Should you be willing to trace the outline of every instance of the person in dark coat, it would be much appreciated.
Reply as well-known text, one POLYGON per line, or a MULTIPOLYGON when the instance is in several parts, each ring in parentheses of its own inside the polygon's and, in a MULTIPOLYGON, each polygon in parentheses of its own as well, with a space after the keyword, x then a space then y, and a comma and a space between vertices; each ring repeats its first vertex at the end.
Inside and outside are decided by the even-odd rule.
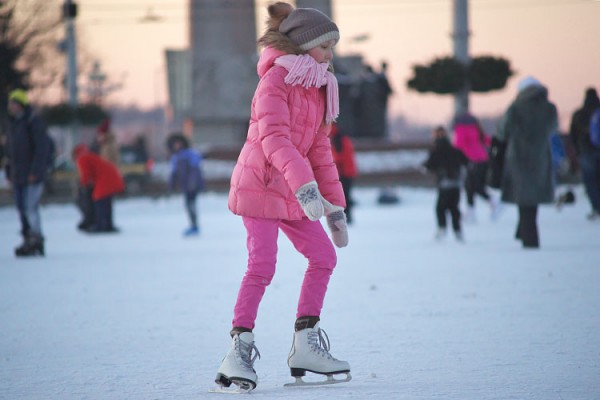
POLYGON ((199 229, 196 202, 197 198, 199 192, 204 189, 204 181, 201 168, 202 158, 200 154, 189 146, 189 142, 186 137, 181 134, 172 134, 167 141, 167 147, 171 153, 170 166, 169 189, 171 191, 180 190, 184 195, 185 207, 191 226, 184 231, 184 236, 194 236, 199 234, 199 229))
POLYGON ((600 108, 600 100, 596 91, 594 88, 588 88, 585 93, 583 106, 574 113, 571 120, 569 135, 574 146, 581 170, 583 183, 592 209, 587 219, 600 219, 600 148, 595 147, 590 140, 590 122, 591 116, 596 109, 600 108))
POLYGON ((438 195, 435 208, 436 212, 438 230, 436 234, 436 239, 440 240, 446 235, 446 214, 449 213, 451 217, 453 230, 457 240, 463 241, 464 239, 461 227, 461 214, 459 209, 460 197, 460 193, 463 182, 463 175, 469 161, 462 151, 452 146, 448 137, 446 129, 440 126, 433 131, 433 146, 429 153, 428 159, 424 162, 423 166, 430 172, 435 174, 437 183, 438 195))
POLYGON ((524 248, 539 248, 540 244, 537 220, 537 211, 540 204, 554 203, 554 183, 550 136, 557 130, 558 124, 556 107, 548 99, 548 90, 534 77, 527 77, 519 82, 517 96, 501 119, 496 135, 499 140, 506 143, 505 158, 501 187, 501 201, 518 205, 519 219, 515 237, 521 240, 524 248))
POLYGON ((44 255, 44 238, 42 233, 41 218, 39 207, 48 170, 48 165, 51 158, 51 148, 46 126, 41 117, 35 113, 29 104, 27 92, 21 89, 16 89, 9 94, 8 110, 9 114, 8 145, 8 155, 7 176, 12 186, 16 204, 21 223, 21 233, 23 237, 23 244, 15 249, 15 255, 21 256, 44 255))
POLYGON ((80 178, 80 185, 84 187, 89 186, 91 189, 94 206, 94 215, 95 221, 93 225, 84 230, 90 233, 113 233, 118 231, 113 222, 113 198, 116 194, 124 192, 125 187, 125 183, 117 167, 107 160, 93 153, 85 145, 81 144, 75 147, 73 151, 73 156, 76 162, 80 178))

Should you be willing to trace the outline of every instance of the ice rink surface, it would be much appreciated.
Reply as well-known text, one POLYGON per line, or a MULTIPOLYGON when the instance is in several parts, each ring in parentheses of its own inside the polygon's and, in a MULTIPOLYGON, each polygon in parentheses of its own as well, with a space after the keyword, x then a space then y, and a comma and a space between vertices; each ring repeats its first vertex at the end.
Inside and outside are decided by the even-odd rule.
MULTIPOLYGON (((396 188, 402 203, 388 206, 377 205, 377 189, 356 189, 355 223, 350 228, 350 246, 338 251, 338 265, 332 276, 320 324, 330 337, 332 355, 351 363, 353 380, 349 383, 313 388, 283 388, 283 384, 292 381, 286 362, 293 332, 296 305, 306 262, 281 234, 277 273, 264 297, 254 332, 262 358, 254 363, 259 377, 257 388, 249 395, 257 399, 430 399, 483 400, 490 399, 591 400, 600 398, 600 221, 585 220, 589 207, 581 189, 577 188, 577 203, 558 211, 552 206, 541 207, 538 218, 541 240, 540 250, 525 250, 513 239, 517 215, 515 206, 506 205, 498 221, 490 221, 488 205, 478 201, 478 222, 464 225, 465 243, 457 243, 452 236, 436 243, 433 207, 436 192, 426 189, 396 188)), ((218 367, 229 346, 232 310, 246 263, 245 232, 240 218, 229 213, 224 194, 206 193, 199 198, 202 234, 194 239, 181 237, 186 224, 182 198, 118 200, 115 209, 115 221, 122 231, 119 235, 91 236, 76 231, 79 214, 74 205, 48 205, 41 210, 47 250, 45 258, 14 259, 13 248, 19 243, 17 214, 13 207, 0 208, 0 399, 14 400, 35 399, 190 399, 219 398, 222 394, 209 393, 218 367)))

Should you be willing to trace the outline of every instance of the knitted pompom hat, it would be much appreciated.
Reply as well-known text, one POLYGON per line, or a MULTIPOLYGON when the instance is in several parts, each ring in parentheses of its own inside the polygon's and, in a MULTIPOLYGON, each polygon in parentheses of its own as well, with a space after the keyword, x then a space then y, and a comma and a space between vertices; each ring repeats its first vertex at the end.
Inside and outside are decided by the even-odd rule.
POLYGON ((322 43, 331 40, 338 41, 340 37, 337 25, 326 15, 318 10, 310 8, 296 8, 280 23, 279 31, 288 37, 303 50, 306 51, 318 46, 322 43))

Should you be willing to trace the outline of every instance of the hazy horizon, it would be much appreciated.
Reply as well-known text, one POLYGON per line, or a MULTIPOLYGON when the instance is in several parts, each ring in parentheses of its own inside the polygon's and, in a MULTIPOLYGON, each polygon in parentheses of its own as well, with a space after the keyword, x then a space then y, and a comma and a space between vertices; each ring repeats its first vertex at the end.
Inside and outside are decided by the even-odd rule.
MULTIPOLYGON (((470 99, 471 112, 480 117, 493 117, 501 114, 515 96, 517 83, 523 76, 532 75, 548 86, 551 100, 558 106, 562 130, 568 128, 571 115, 582 103, 584 90, 591 86, 600 89, 600 54, 594 37, 600 37, 600 2, 589 0, 470 0, 469 16, 471 56, 492 55, 508 58, 515 73, 503 90, 485 94, 471 94, 470 99)), ((388 111, 391 118, 400 115, 415 124, 447 123, 453 112, 453 97, 417 93, 406 89, 406 82, 412 75, 412 65, 427 63, 436 57, 452 54, 452 0, 405 1, 373 0, 367 3, 357 0, 333 0, 333 17, 340 28, 342 38, 337 47, 338 56, 360 53, 377 70, 382 60, 388 61, 388 76, 395 92, 391 98, 388 111), (368 33, 369 39, 354 43, 351 38, 368 33)), ((110 5, 99 0, 79 0, 80 13, 77 22, 79 46, 86 46, 86 52, 101 62, 103 69, 113 82, 124 78, 124 88, 107 96, 107 104, 129 105, 135 104, 142 109, 166 103, 166 87, 164 50, 168 48, 182 49, 188 46, 188 1, 176 0, 165 3, 137 0, 110 5), (156 15, 164 18, 158 23, 140 23, 140 18, 146 15, 156 15)), ((266 1, 257 1, 257 33, 261 34, 266 14, 266 1)))

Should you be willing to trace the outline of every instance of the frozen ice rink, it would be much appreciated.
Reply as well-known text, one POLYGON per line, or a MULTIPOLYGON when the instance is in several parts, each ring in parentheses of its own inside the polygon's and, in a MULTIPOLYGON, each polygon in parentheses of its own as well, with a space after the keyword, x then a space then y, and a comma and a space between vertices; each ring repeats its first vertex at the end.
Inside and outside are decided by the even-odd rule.
MULTIPOLYGON (((306 263, 281 234, 277 273, 263 300, 255 330, 256 344, 263 357, 254 364, 260 380, 251 395, 255 399, 490 399, 591 400, 600 398, 600 221, 586 221, 589 205, 578 187, 577 203, 558 212, 553 206, 541 207, 538 219, 541 235, 541 250, 524 250, 513 238, 517 216, 515 206, 506 206, 499 220, 492 223, 486 203, 478 202, 478 222, 464 225, 466 241, 463 245, 450 237, 436 243, 433 207, 435 196, 434 190, 397 188, 403 202, 392 206, 377 205, 377 189, 356 189, 355 223, 350 229, 350 246, 338 252, 338 264, 330 283, 320 326, 330 335, 332 355, 351 363, 353 380, 349 383, 315 388, 283 388, 283 384, 292 381, 286 361, 292 338, 296 304, 306 263)), ((241 220, 227 210, 226 195, 209 193, 200 197, 202 236, 193 239, 181 237, 186 224, 182 198, 121 200, 116 203, 116 224, 123 230, 119 235, 91 236, 76 231, 79 214, 74 205, 49 205, 42 209, 47 251, 46 258, 14 259, 13 248, 19 243, 17 214, 13 207, 0 208, 0 399, 186 399, 219 398, 220 394, 208 393, 219 365, 228 348, 232 309, 246 264, 245 233, 241 220)))

